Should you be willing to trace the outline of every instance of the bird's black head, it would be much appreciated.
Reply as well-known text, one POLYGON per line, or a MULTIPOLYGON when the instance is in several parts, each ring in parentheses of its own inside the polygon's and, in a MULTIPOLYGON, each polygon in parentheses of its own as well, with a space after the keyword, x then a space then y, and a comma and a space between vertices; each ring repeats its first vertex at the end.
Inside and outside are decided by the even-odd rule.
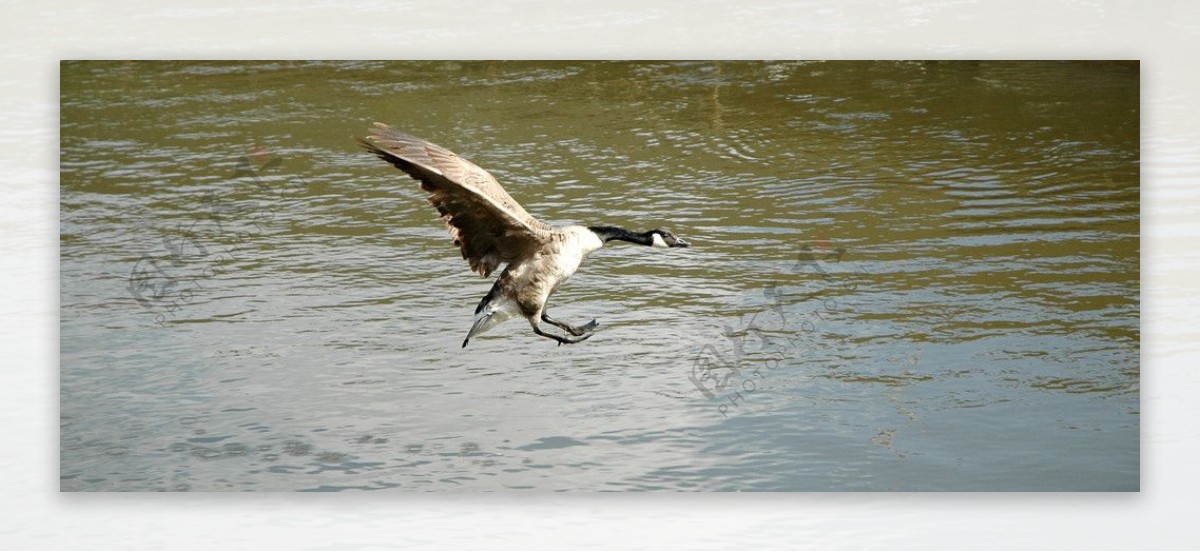
POLYGON ((688 242, 676 236, 668 230, 662 229, 656 229, 650 231, 652 242, 651 246, 664 248, 673 247, 688 247, 691 245, 688 242))

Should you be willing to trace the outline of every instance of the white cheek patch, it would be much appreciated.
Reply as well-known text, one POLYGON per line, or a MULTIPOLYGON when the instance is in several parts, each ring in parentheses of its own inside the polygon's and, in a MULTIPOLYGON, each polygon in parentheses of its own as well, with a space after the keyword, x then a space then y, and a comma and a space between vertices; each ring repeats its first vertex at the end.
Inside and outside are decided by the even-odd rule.
POLYGON ((667 248, 669 247, 663 239, 661 235, 655 232, 652 236, 652 246, 659 248, 667 248))

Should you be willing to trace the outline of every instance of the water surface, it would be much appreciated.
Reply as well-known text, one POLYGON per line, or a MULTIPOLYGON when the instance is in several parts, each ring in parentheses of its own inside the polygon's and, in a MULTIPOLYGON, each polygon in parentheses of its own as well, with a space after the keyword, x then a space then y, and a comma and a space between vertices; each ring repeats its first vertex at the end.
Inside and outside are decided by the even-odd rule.
POLYGON ((419 62, 65 62, 61 69, 61 480, 62 490, 1135 490, 1139 489, 1139 73, 1137 64, 1029 62, 419 62), (414 182, 353 143, 377 119, 430 139, 490 169, 529 212, 549 222, 671 228, 694 247, 661 251, 626 244, 601 250, 551 300, 551 313, 571 322, 599 319, 602 331, 581 345, 557 347, 515 319, 460 349, 475 306, 491 284, 471 274, 414 182))

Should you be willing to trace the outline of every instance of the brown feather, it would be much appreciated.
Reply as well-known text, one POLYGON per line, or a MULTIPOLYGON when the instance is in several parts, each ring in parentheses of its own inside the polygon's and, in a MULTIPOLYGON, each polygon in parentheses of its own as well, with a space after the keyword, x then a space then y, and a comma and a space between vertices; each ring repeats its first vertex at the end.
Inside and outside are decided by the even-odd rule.
POLYGON ((536 249, 549 238, 550 227, 530 215, 509 195, 492 175, 476 165, 441 147, 383 124, 375 123, 370 136, 358 142, 370 152, 394 165, 418 181, 449 230, 451 237, 472 269, 484 277, 490 276, 502 262, 510 262, 536 249))

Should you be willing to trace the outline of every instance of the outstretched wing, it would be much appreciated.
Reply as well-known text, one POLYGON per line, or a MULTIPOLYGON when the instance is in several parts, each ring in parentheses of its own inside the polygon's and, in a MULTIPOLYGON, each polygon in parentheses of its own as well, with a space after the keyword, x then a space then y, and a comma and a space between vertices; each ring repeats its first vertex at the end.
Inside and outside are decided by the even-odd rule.
POLYGON ((548 226, 530 215, 508 194, 493 176, 473 163, 437 145, 377 122, 368 137, 359 141, 362 146, 375 155, 391 163, 421 183, 421 188, 429 194, 428 199, 437 210, 470 267, 484 277, 488 276, 503 262, 509 262, 535 249, 548 237, 548 226))

